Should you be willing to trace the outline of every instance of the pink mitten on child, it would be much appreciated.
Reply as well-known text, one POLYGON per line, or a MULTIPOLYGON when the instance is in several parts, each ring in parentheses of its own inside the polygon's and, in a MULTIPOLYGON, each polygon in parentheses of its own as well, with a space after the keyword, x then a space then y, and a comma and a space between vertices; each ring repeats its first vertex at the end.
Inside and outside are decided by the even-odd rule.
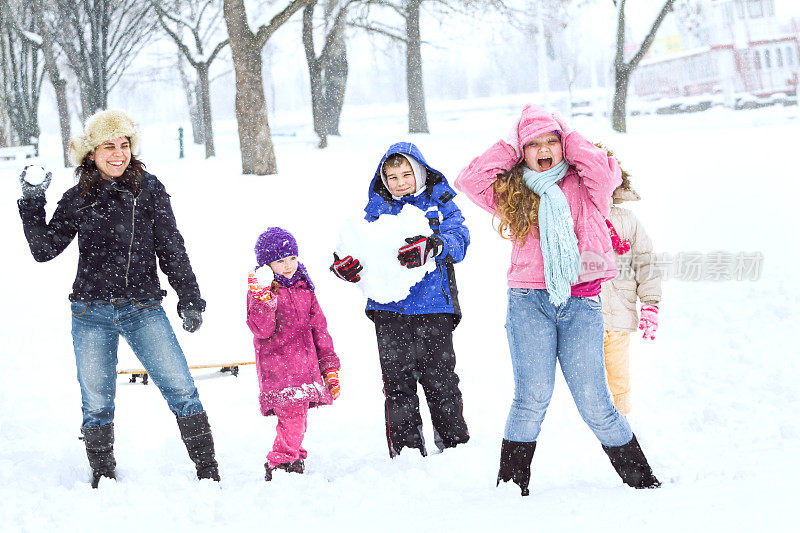
POLYGON ((639 329, 643 331, 643 338, 646 339, 654 340, 656 332, 658 328, 658 308, 653 305, 641 305, 639 329))
POLYGON ((613 248, 618 255, 623 255, 630 251, 631 247, 629 239, 621 239, 618 234, 616 230, 610 220, 606 219, 605 221, 610 233, 613 248))

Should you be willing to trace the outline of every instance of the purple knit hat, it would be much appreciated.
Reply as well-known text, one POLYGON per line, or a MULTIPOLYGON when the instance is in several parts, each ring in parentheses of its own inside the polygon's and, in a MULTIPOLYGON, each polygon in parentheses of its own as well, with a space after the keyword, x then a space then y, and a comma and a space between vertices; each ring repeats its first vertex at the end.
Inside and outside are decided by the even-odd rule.
POLYGON ((298 246, 296 241, 292 234, 282 228, 276 227, 270 227, 263 233, 258 238, 254 249, 258 266, 261 267, 282 258, 294 255, 298 255, 298 246))

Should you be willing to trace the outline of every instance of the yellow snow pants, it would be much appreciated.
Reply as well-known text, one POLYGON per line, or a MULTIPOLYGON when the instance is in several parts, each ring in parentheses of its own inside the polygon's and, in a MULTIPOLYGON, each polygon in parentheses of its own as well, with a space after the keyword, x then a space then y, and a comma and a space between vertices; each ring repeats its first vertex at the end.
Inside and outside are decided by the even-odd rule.
POLYGON ((631 410, 630 397, 630 377, 629 360, 630 332, 605 330, 604 335, 604 343, 605 363, 608 386, 617 409, 622 415, 627 415, 631 410))

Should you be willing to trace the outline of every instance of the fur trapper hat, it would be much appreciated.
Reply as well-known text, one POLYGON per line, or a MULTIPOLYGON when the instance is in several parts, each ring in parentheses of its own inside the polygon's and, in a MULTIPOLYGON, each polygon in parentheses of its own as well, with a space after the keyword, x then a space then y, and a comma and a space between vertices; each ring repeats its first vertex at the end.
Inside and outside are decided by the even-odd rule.
POLYGON ((620 167, 622 179, 622 184, 615 189, 612 194, 612 203, 617 204, 627 201, 637 201, 642 199, 633 188, 630 181, 630 175, 623 167, 612 151, 598 142, 593 144, 607 152, 608 156, 615 159, 620 167))
POLYGON ((80 165, 86 155, 104 142, 121 137, 126 137, 130 139, 131 149, 132 154, 138 154, 139 132, 131 118, 122 110, 113 109, 100 111, 90 116, 86 121, 83 134, 73 136, 70 141, 69 156, 74 165, 80 165))

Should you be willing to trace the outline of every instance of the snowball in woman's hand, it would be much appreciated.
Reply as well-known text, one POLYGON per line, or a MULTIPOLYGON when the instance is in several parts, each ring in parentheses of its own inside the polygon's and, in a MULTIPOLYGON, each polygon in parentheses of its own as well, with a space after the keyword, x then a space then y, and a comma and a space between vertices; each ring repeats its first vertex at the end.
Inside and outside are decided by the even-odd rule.
POLYGON ((31 185, 39 185, 45 180, 46 174, 45 170, 40 166, 34 165, 30 165, 25 170, 25 181, 31 185))

